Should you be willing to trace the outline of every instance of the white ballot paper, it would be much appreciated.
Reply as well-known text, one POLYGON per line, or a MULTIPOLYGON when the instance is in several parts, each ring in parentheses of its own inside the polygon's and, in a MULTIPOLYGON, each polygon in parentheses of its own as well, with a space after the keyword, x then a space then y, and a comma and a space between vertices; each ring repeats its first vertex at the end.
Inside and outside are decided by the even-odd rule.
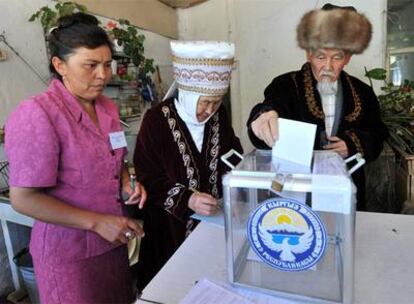
POLYGON ((191 290, 180 302, 180 304, 215 304, 220 303, 249 304, 253 304, 255 303, 219 285, 212 282, 205 278, 202 278, 191 290))
POLYGON ((233 287, 228 283, 212 281, 206 278, 202 278, 179 303, 182 304, 217 304, 221 303, 232 304, 293 304, 297 302, 282 298, 274 297, 260 292, 242 288, 237 288, 233 287))
POLYGON ((201 221, 205 221, 219 226, 224 227, 224 213, 222 208, 220 208, 217 212, 217 213, 211 216, 205 216, 194 213, 194 214, 190 216, 192 218, 201 221))
POLYGON ((272 149, 272 156, 275 157, 293 162, 305 166, 310 167, 311 163, 316 130, 316 125, 288 119, 279 118, 278 121, 279 138, 276 142, 272 149))

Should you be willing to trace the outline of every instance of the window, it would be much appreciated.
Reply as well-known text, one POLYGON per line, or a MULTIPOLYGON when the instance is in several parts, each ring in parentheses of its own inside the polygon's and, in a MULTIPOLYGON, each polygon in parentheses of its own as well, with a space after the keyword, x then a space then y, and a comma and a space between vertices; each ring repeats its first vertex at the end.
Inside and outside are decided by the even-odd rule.
POLYGON ((387 25, 387 66, 389 73, 389 81, 397 86, 402 84, 406 79, 410 80, 414 80, 414 8, 414 1, 410 0, 388 0, 387 25))

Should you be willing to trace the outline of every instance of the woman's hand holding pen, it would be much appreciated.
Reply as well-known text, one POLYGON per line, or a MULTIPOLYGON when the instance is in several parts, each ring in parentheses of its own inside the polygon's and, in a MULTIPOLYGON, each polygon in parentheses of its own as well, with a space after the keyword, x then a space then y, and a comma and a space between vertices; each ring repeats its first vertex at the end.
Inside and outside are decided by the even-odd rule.
POLYGON ((147 194, 145 189, 140 183, 135 180, 135 177, 131 176, 129 182, 124 184, 123 187, 123 191, 127 193, 129 196, 128 200, 125 201, 125 204, 128 205, 138 204, 138 208, 141 209, 143 208, 147 197, 147 194))
POLYGON ((198 214, 205 216, 209 216, 213 215, 217 212, 219 208, 219 204, 216 198, 215 198, 209 194, 200 192, 194 192, 190 197, 188 204, 188 207, 198 214))
MULTIPOLYGON (((126 244, 130 240, 136 237, 144 237, 144 232, 141 226, 133 219, 127 218, 129 217, 101 214, 96 214, 93 223, 94 223, 91 230, 95 232, 108 241, 114 243, 121 243, 126 244)), ((135 180, 135 175, 131 174, 132 175, 125 174, 122 183, 122 192, 129 196, 124 203, 130 205, 138 204, 138 208, 142 209, 147 198, 147 194, 143 186, 135 180)))

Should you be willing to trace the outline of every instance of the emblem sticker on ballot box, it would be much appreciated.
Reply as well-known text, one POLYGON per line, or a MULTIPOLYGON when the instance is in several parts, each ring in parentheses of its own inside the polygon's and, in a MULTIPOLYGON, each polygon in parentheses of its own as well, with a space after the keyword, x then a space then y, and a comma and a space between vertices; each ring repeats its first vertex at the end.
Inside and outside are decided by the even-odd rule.
POLYGON ((247 232, 250 244, 253 250, 266 264, 283 271, 300 271, 309 269, 317 263, 323 255, 326 248, 327 240, 326 230, 318 215, 312 209, 296 200, 284 198, 272 198, 266 200, 255 209, 250 216, 248 223, 247 232))

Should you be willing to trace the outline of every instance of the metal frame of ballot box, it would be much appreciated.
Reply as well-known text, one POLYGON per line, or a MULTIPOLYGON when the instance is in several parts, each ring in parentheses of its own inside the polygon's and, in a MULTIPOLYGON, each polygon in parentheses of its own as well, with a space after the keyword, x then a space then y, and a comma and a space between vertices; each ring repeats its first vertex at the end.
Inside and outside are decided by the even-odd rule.
MULTIPOLYGON (((355 206, 355 189, 343 159, 334 152, 314 151, 312 171, 282 160, 272 160, 271 151, 256 150, 245 156, 238 166, 223 177, 226 247, 228 279, 234 286, 243 287, 270 294, 308 303, 353 303, 354 264, 355 206), (318 216, 326 231, 326 248, 321 258, 309 269, 298 271, 284 271, 264 263, 252 250, 247 234, 248 221, 255 209, 268 199, 277 197, 293 199, 309 206, 318 216)), ((361 166, 364 160, 358 155, 351 158, 359 162, 350 171, 361 166)))

